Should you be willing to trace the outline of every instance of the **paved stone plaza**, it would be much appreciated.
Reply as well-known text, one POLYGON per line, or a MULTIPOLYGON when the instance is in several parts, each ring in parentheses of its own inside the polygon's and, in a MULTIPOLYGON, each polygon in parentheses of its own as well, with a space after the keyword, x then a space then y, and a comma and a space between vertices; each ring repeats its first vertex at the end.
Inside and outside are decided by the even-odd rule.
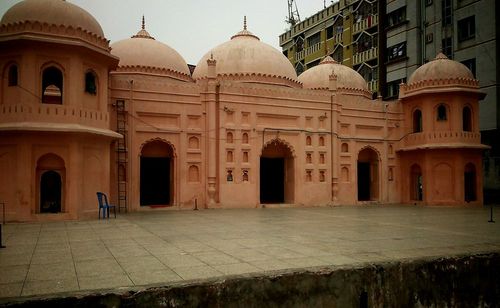
POLYGON ((500 221, 489 223, 489 208, 420 207, 413 206, 364 206, 358 207, 308 208, 278 208, 188 211, 160 210, 118 215, 117 219, 44 223, 8 224, 4 226, 4 244, 8 247, 0 250, 0 298, 102 289, 117 289, 170 283, 177 281, 208 278, 239 274, 309 267, 343 265, 401 259, 500 251, 500 221))

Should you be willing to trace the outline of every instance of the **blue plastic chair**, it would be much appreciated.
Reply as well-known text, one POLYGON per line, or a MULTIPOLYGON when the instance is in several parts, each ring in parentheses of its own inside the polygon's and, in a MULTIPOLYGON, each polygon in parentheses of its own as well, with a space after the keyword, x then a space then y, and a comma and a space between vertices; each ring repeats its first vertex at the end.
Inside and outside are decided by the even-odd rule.
POLYGON ((109 220, 110 212, 110 208, 113 209, 115 219, 116 217, 116 206, 114 205, 109 205, 107 197, 104 193, 100 192, 96 192, 97 196, 99 208, 99 220, 101 217, 101 209, 102 211, 103 220, 105 218, 107 213, 107 217, 109 220))

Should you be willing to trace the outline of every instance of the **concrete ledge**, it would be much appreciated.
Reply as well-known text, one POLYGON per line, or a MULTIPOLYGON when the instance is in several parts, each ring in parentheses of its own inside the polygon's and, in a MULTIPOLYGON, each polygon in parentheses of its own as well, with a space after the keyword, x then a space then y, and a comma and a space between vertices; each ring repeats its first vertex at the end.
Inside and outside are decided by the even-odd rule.
POLYGON ((428 259, 406 260, 396 262, 365 264, 359 266, 311 268, 300 270, 271 272, 197 281, 175 283, 168 286, 157 286, 141 289, 131 289, 90 294, 61 294, 39 298, 6 299, 0 302, 0 307, 183 307, 187 306, 222 307, 234 306, 247 307, 404 307, 432 306, 437 307, 468 307, 479 306, 498 307, 500 303, 500 251, 491 253, 428 259))

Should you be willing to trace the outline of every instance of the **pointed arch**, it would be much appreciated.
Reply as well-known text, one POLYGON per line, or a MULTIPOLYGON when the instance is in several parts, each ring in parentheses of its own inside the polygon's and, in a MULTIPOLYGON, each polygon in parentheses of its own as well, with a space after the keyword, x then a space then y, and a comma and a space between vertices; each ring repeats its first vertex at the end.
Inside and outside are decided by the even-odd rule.
POLYGON ((60 156, 54 153, 46 153, 38 158, 36 166, 37 186, 38 193, 37 194, 38 205, 36 211, 38 213, 57 213, 64 212, 64 207, 65 177, 65 162, 60 156))
POLYGON ((295 198, 294 196, 295 188, 295 152, 292 146, 284 140, 279 138, 275 138, 266 142, 262 148, 260 159, 260 199, 261 203, 293 203, 295 198))
POLYGON ((380 187, 379 183, 380 165, 381 156, 379 151, 371 146, 365 146, 358 151, 357 166, 357 179, 358 197, 358 201, 363 201, 378 200, 380 193, 379 194, 380 187))
POLYGON ((64 71, 63 66, 55 62, 48 62, 41 67, 41 91, 42 103, 47 104, 63 104, 64 100, 64 75, 65 75, 64 71))
POLYGON ((160 138, 153 138, 141 144, 140 153, 140 179, 139 183, 140 199, 140 205, 145 206, 156 205, 169 206, 173 205, 176 196, 175 191, 175 185, 176 151, 172 144, 164 139, 160 138))

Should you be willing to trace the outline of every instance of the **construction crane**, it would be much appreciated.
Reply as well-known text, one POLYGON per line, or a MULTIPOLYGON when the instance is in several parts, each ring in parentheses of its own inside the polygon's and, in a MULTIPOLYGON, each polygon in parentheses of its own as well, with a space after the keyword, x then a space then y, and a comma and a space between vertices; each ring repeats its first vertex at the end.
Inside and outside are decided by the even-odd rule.
POLYGON ((299 22, 300 22, 300 17, 295 0, 287 0, 288 4, 288 16, 286 20, 287 23, 292 27, 299 22))

